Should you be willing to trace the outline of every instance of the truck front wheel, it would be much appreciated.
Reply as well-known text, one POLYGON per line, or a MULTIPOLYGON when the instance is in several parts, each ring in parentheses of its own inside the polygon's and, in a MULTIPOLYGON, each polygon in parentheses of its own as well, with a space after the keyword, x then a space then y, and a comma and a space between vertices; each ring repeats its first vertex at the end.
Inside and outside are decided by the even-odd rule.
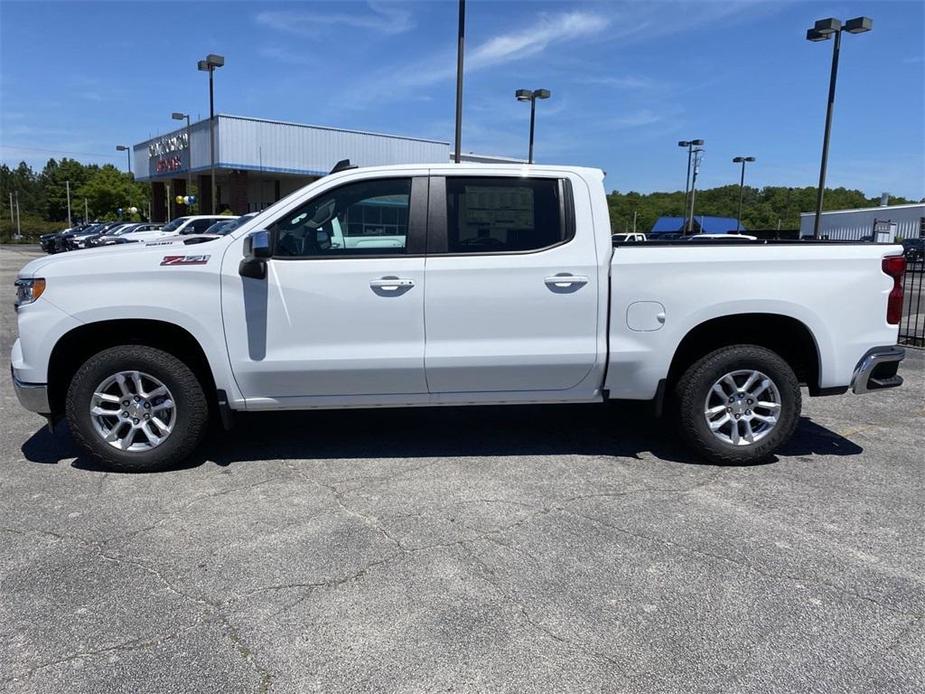
POLYGON ((80 446, 111 469, 127 472, 148 472, 173 466, 188 457, 199 444, 206 430, 208 419, 208 404, 199 379, 185 363, 165 351, 141 345, 123 345, 104 350, 89 358, 78 370, 71 381, 66 397, 66 415, 73 436, 80 446))
POLYGON ((763 347, 752 345, 734 345, 711 352, 690 366, 679 380, 675 392, 678 405, 678 423, 681 436, 688 445, 709 461, 720 464, 750 464, 764 461, 791 438, 798 424, 801 408, 801 395, 798 381, 791 367, 776 353, 763 347))

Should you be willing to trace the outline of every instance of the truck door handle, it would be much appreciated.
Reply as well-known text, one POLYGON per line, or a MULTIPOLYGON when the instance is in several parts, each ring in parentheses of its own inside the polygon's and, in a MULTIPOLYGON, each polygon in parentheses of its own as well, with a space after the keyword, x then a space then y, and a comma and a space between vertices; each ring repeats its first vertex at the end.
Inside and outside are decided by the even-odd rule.
POLYGON ((565 288, 587 284, 590 279, 586 276, 572 275, 568 273, 563 273, 557 275, 546 277, 544 281, 547 286, 553 286, 559 288, 565 288))
POLYGON ((415 282, 411 279, 388 276, 377 279, 370 280, 369 284, 371 288, 384 291, 392 292, 396 292, 401 289, 408 289, 414 286, 415 282))

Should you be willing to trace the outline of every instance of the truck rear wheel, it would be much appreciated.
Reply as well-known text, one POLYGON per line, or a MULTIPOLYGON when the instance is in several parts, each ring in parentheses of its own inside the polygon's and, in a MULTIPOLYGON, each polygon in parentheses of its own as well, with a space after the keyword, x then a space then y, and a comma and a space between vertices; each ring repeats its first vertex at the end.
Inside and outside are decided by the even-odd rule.
POLYGON ((682 439, 693 449, 709 461, 720 464, 750 464, 764 461, 791 438, 798 424, 801 408, 801 395, 798 381, 791 367, 776 353, 763 347, 752 345, 734 345, 711 352, 690 366, 678 382, 675 391, 678 408, 678 424, 682 439))
POLYGON ((208 404, 199 379, 184 362, 164 351, 140 345, 124 345, 106 349, 89 358, 78 370, 71 381, 66 397, 66 415, 72 434, 80 446, 111 469, 126 472, 148 472, 171 467, 188 457, 202 440, 208 421, 208 404))

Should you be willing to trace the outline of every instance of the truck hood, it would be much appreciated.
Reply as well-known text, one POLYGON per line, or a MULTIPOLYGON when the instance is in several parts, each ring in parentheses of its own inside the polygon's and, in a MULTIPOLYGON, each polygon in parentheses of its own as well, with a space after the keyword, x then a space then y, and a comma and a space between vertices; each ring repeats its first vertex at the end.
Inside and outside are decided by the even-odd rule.
POLYGON ((150 240, 143 243, 146 247, 163 246, 195 245, 223 237, 220 235, 203 233, 195 235, 175 235, 163 238, 150 240))
MULTIPOLYGON (((159 264, 162 257, 169 251, 171 255, 178 255, 183 252, 194 254, 198 253, 207 246, 214 248, 214 244, 195 243, 191 244, 173 243, 166 245, 148 245, 140 242, 91 248, 37 258, 26 264, 18 273, 19 278, 48 277, 64 274, 70 275, 81 274, 101 275, 113 272, 117 269, 124 270, 132 267, 143 268, 159 264)), ((217 249, 210 251, 214 257, 221 252, 217 249)))

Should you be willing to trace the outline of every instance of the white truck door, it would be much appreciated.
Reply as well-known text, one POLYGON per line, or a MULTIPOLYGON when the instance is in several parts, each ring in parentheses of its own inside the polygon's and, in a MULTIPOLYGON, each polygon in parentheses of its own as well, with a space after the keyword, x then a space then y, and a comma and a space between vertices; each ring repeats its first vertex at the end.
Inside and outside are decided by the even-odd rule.
POLYGON ((263 280, 233 276, 240 258, 224 259, 223 309, 227 344, 234 377, 245 399, 297 405, 299 399, 321 396, 366 396, 427 393, 424 371, 424 230, 426 219, 427 177, 407 177, 358 179, 322 192, 267 224, 276 243, 263 280), (345 238, 362 237, 366 243, 356 249, 335 240, 333 233, 335 222, 345 238), (377 245, 377 239, 388 237, 388 241, 377 245))
POLYGON ((522 391, 565 391, 580 385, 595 364, 598 354, 598 312, 607 308, 599 306, 599 270, 590 210, 584 201, 576 214, 570 178, 552 174, 527 177, 509 174, 505 176, 432 176, 428 228, 427 285, 425 295, 426 344, 425 366, 430 393, 522 391))

